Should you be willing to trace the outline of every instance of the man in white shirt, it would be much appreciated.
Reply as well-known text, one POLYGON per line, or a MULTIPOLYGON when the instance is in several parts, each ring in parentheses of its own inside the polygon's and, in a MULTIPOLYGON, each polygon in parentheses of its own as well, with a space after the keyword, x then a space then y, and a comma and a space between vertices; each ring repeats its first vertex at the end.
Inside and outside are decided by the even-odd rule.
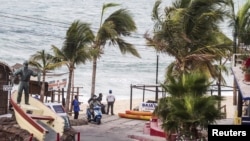
POLYGON ((108 106, 107 109, 107 113, 105 114, 109 114, 109 110, 111 107, 111 115, 114 115, 113 108, 114 103, 115 101, 115 97, 112 93, 112 90, 109 90, 109 96, 108 94, 106 98, 108 106))

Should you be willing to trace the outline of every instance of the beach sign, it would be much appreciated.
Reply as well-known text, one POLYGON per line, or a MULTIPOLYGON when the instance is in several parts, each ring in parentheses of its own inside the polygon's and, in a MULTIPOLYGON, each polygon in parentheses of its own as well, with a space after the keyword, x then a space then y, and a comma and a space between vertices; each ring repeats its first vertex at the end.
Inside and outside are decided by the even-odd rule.
POLYGON ((11 91, 12 90, 12 86, 10 85, 3 85, 3 91, 11 91))
POLYGON ((157 103, 152 103, 142 102, 139 106, 140 111, 144 111, 153 112, 155 108, 157 105, 157 103))
POLYGON ((56 79, 58 80, 49 81, 48 85, 49 83, 49 90, 53 90, 54 88, 54 90, 64 88, 66 88, 67 80, 68 79, 56 79))

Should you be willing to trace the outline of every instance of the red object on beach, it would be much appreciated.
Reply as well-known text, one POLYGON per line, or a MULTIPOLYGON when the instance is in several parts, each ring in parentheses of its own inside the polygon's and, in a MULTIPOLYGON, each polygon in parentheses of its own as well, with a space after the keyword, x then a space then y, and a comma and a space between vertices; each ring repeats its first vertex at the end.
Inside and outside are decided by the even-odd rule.
POLYGON ((32 141, 33 137, 33 133, 32 135, 31 133, 29 141, 32 141))
POLYGON ((152 118, 150 122, 150 135, 153 136, 164 137, 165 139, 167 135, 166 134, 164 130, 159 126, 158 122, 158 118, 152 118))

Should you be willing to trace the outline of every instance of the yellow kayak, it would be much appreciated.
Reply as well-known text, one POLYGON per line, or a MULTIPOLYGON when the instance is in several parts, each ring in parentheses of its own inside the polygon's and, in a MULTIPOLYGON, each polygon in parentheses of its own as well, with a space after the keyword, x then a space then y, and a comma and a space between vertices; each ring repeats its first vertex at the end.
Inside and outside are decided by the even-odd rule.
POLYGON ((151 116, 147 115, 149 116, 145 115, 134 115, 136 114, 132 115, 134 114, 119 113, 118 112, 119 117, 126 118, 135 119, 146 120, 150 120, 151 118, 151 116))
POLYGON ((138 115, 147 116, 151 116, 154 114, 151 112, 141 111, 137 111, 127 110, 124 112, 127 114, 138 115))

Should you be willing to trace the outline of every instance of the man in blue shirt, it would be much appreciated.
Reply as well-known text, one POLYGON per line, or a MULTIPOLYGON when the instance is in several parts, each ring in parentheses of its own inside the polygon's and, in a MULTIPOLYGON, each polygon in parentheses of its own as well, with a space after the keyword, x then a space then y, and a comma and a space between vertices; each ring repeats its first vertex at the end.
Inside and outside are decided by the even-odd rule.
POLYGON ((75 96, 75 98, 72 103, 73 108, 74 112, 74 119, 78 119, 80 108, 79 104, 80 106, 80 102, 78 100, 78 96, 75 96))

